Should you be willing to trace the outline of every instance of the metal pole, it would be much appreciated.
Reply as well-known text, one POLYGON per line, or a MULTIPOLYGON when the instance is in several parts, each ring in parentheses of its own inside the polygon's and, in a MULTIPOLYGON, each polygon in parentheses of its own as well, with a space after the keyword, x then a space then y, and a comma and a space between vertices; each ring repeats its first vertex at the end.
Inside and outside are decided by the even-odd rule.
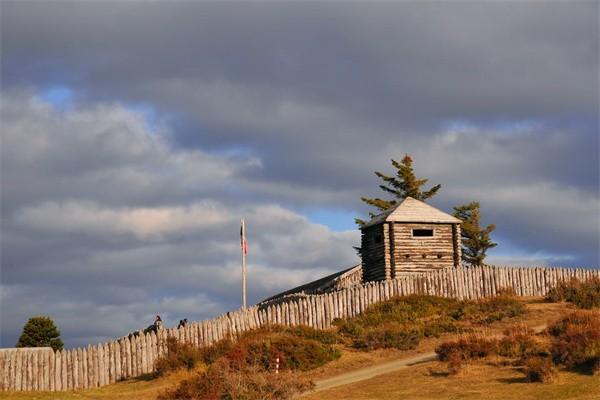
POLYGON ((243 307, 245 310, 247 305, 246 300, 246 250, 245 227, 245 223, 244 219, 241 220, 242 242, 242 291, 243 307))

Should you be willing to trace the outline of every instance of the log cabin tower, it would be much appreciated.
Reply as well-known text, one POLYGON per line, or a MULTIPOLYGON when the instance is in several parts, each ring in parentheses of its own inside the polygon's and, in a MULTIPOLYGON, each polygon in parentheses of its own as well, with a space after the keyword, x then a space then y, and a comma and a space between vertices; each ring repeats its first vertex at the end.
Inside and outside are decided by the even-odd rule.
POLYGON ((458 267, 461 261, 461 241, 460 220, 412 197, 407 197, 398 204, 373 218, 361 227, 361 247, 363 278, 363 282, 393 279, 402 275, 427 271, 435 269, 458 267))

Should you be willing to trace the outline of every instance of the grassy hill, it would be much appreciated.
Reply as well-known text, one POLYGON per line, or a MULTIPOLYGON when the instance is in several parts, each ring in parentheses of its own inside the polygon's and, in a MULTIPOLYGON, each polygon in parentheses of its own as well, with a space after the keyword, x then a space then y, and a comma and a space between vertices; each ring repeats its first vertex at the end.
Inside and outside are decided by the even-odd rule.
MULTIPOLYGON (((71 392, 49 393, 0 393, 1 399, 154 399, 158 397, 165 399, 185 398, 191 393, 212 393, 209 398, 219 398, 219 393, 246 390, 240 387, 229 388, 235 380, 252 380, 265 391, 282 390, 276 386, 297 385, 301 390, 310 386, 305 383, 310 380, 317 382, 338 375, 395 360, 431 352, 444 343, 475 334, 488 338, 501 336, 507 328, 517 326, 523 329, 550 325, 576 308, 570 303, 549 303, 539 299, 514 299, 506 296, 478 302, 464 302, 424 296, 410 296, 376 304, 361 316, 335 322, 336 327, 327 332, 301 328, 276 327, 248 333, 235 343, 227 341, 207 349, 183 349, 166 362, 163 376, 132 379, 97 389, 71 392), (275 354, 281 357, 282 374, 273 374, 275 354), (175 367, 195 365, 191 369, 175 367), (217 382, 205 388, 207 381, 217 382)), ((437 361, 427 362, 316 393, 306 392, 300 397, 308 400, 326 398, 363 399, 430 399, 445 398, 478 399, 596 399, 600 389, 600 380, 587 369, 559 366, 552 383, 530 383, 515 358, 492 356, 468 360, 456 374, 449 373, 448 363, 437 361)), ((600 310, 586 311, 600 318, 600 310)), ((282 394, 271 398, 284 398, 282 394)))

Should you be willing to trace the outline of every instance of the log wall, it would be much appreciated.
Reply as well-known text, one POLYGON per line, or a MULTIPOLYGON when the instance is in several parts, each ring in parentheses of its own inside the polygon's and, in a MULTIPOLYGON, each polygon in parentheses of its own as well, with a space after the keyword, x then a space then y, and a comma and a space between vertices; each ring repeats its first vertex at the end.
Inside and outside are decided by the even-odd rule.
POLYGON ((363 267, 363 275, 362 279, 364 282, 371 281, 377 281, 391 278, 390 242, 389 228, 388 224, 385 223, 361 229, 361 255, 363 267))
POLYGON ((363 282, 378 281, 396 278, 408 274, 420 273, 433 270, 460 266, 461 256, 461 241, 460 224, 442 223, 409 223, 387 222, 361 229, 361 255, 363 263, 363 282), (432 229, 434 234, 430 237, 413 237, 413 229, 432 229))
POLYGON ((362 267, 359 263, 359 265, 351 269, 345 273, 334 279, 331 286, 333 290, 338 290, 361 283, 362 281, 362 267))
POLYGON ((455 250, 453 232, 453 224, 433 224, 411 223, 393 223, 393 235, 395 266, 394 277, 407 273, 422 272, 428 270, 454 267, 454 252, 455 250), (434 233, 432 237, 413 237, 412 233, 414 229, 432 229, 434 233))
POLYGON ((323 294, 291 297, 284 302, 261 304, 242 310, 227 313, 209 320, 194 322, 182 329, 162 329, 157 333, 141 334, 130 339, 125 337, 106 343, 54 352, 46 348, 28 349, 0 349, 0 391, 66 391, 99 387, 121 380, 153 372, 155 361, 166 352, 166 340, 170 335, 180 341, 198 346, 209 345, 228 336, 235 337, 245 331, 271 324, 294 325, 306 325, 319 329, 329 328, 334 318, 353 317, 363 312, 369 305, 398 295, 425 294, 461 299, 477 299, 496 295, 500 289, 512 288, 518 296, 543 296, 558 282, 576 278, 580 280, 600 279, 600 269, 538 267, 505 267, 485 266, 474 268, 452 268, 429 271, 425 273, 402 276, 396 279, 355 285, 323 294))

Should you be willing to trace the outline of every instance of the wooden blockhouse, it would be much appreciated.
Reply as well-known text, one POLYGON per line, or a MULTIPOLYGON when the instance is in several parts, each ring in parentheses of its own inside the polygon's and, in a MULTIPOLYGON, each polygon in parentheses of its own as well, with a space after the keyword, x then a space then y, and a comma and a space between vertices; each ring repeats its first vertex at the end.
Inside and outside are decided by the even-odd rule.
POLYGON ((459 266, 461 259, 461 243, 460 220, 412 197, 408 197, 400 203, 373 218, 361 227, 361 247, 363 282, 393 279, 402 275, 459 266))

